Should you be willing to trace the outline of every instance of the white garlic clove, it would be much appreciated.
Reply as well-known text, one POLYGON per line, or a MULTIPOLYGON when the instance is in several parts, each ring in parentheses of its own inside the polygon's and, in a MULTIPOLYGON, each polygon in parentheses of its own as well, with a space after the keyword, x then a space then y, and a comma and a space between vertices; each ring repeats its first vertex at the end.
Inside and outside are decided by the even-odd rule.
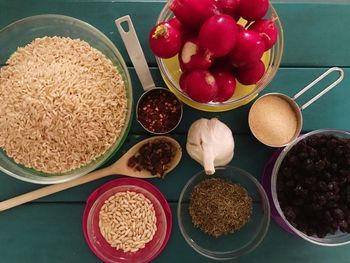
POLYGON ((203 166, 204 166, 205 171, 208 175, 215 174, 215 166, 223 166, 227 164, 232 160, 234 152, 234 141, 232 133, 228 126, 215 118, 209 120, 204 118, 194 122, 189 129, 186 148, 189 155, 203 166))
POLYGON ((211 175, 215 173, 215 169, 214 165, 215 157, 214 153, 213 153, 211 145, 209 145, 205 143, 202 144, 203 156, 203 165, 205 172, 207 175, 211 175))

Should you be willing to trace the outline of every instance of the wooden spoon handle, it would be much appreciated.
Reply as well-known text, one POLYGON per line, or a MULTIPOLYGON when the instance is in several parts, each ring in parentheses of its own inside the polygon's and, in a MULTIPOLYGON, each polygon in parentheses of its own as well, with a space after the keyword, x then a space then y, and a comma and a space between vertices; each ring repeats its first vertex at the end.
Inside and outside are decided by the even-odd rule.
POLYGON ((113 174, 113 170, 110 166, 96 171, 78 178, 64 183, 56 184, 41 188, 25 194, 20 195, 4 201, 0 202, 0 212, 37 199, 59 192, 66 189, 70 188, 90 182, 113 174))

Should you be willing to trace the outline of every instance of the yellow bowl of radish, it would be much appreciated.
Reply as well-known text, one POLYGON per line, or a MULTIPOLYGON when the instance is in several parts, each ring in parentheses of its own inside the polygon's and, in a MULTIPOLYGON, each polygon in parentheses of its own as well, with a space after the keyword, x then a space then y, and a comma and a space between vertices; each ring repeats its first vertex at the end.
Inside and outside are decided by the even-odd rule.
POLYGON ((151 31, 149 35, 149 44, 154 54, 163 79, 170 90, 184 103, 194 108, 205 111, 216 112, 227 111, 245 105, 255 98, 272 80, 277 72, 281 61, 283 50, 283 32, 281 23, 275 10, 268 0, 171 0, 164 6, 157 20, 157 24, 151 31))

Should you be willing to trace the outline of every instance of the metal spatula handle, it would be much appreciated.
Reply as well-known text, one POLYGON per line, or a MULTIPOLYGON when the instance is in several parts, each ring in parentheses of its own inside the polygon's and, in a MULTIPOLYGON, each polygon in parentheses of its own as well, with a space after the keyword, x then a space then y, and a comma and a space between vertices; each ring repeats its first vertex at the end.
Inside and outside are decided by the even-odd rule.
POLYGON ((292 99, 295 100, 320 81, 326 77, 328 75, 335 71, 339 73, 339 75, 338 79, 328 86, 315 96, 299 108, 302 110, 306 109, 309 106, 329 91, 344 79, 344 72, 341 68, 337 67, 332 67, 322 74, 317 78, 300 91, 296 94, 294 95, 292 99))
POLYGON ((155 87, 154 81, 153 80, 147 63, 141 46, 135 30, 133 24, 129 15, 118 18, 118 19, 114 20, 122 39, 124 43, 130 58, 134 66, 139 79, 143 87, 144 91, 150 90, 155 87), (129 31, 125 31, 121 24, 127 22, 129 31))

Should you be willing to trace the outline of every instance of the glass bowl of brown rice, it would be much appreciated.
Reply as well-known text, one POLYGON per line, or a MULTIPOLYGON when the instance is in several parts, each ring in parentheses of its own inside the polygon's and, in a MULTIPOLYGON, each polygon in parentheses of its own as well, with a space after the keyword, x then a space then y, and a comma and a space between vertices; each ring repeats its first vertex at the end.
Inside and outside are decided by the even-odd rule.
POLYGON ((61 183, 84 175, 96 169, 108 160, 119 149, 126 138, 131 124, 133 99, 131 82, 128 70, 123 58, 114 44, 101 32, 86 22, 67 16, 47 14, 28 17, 17 21, 0 30, 0 170, 11 176, 24 181, 41 184, 61 183))

